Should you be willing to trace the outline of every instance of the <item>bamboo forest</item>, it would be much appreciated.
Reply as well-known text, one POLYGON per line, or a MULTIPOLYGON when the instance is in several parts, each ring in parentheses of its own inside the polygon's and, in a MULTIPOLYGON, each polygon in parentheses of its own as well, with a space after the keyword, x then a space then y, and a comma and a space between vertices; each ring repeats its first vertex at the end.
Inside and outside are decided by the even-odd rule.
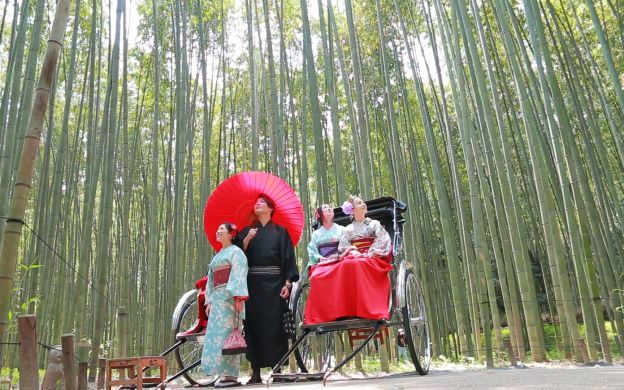
MULTIPOLYGON (((305 228, 295 250, 299 271, 306 267, 315 208, 325 203, 338 207, 352 194, 366 200, 389 196, 406 203, 403 249, 423 288, 434 362, 438 358, 502 365, 514 355, 522 362, 589 359, 609 362, 622 356, 624 341, 624 2, 620 0, 61 0, 3 0, 0 10, 0 367, 18 367, 18 316, 33 314, 37 319, 37 342, 44 347, 59 344, 63 334, 74 334, 76 344, 87 345, 91 378, 100 358, 159 354, 172 343, 171 317, 179 298, 203 276, 215 252, 204 234, 204 206, 213 189, 226 179, 243 171, 265 171, 280 177, 296 191, 304 208, 305 228)), ((45 368, 47 350, 39 349, 39 367, 45 368)))

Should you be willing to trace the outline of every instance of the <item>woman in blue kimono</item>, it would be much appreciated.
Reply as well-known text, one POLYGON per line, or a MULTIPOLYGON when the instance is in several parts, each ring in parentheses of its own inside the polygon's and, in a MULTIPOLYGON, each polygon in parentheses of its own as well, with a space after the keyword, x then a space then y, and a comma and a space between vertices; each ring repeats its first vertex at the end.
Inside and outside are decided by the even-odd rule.
POLYGON ((217 240, 224 246, 213 258, 209 265, 208 278, 206 289, 206 313, 208 317, 208 321, 201 361, 201 366, 206 375, 220 375, 219 380, 215 383, 216 388, 239 386, 238 378, 240 366, 240 355, 222 355, 221 351, 226 338, 245 316, 244 301, 248 299, 247 278, 248 268, 247 259, 243 251, 232 243, 232 238, 236 233, 236 227, 230 223, 222 223, 216 232, 217 240))
POLYGON ((344 227, 334 223, 334 212, 332 207, 327 204, 323 204, 315 210, 315 216, 319 224, 319 228, 313 232, 307 248, 309 257, 307 266, 304 272, 305 278, 307 278, 310 267, 322 263, 338 259, 338 255, 337 251, 339 242, 341 238, 344 227))

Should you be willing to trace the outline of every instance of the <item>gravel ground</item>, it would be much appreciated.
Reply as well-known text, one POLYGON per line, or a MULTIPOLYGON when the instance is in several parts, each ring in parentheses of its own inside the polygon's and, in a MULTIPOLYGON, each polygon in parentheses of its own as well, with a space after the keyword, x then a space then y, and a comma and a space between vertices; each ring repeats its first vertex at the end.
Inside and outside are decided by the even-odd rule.
MULTIPOLYGON (((624 389, 624 366, 599 364, 589 366, 578 364, 564 364, 550 363, 548 364, 533 364, 519 368, 498 368, 488 370, 479 366, 444 365, 439 367, 434 367, 427 376, 420 376, 413 373, 405 373, 385 375, 367 376, 360 374, 354 374, 347 376, 336 374, 327 381, 326 388, 355 389, 506 389, 624 389)), ((269 388, 287 388, 307 390, 320 390, 324 388, 322 382, 298 382, 290 383, 271 384, 269 388)), ((245 386, 250 389, 266 389, 265 385, 245 386)), ((241 378, 243 383, 248 378, 241 378)))
MULTIPOLYGON (((366 375, 361 373, 333 374, 326 383, 326 388, 368 390, 373 389, 527 389, 613 389, 624 390, 624 365, 620 364, 609 365, 601 363, 589 365, 566 363, 546 363, 542 364, 532 363, 520 368, 499 368, 487 370, 484 366, 472 364, 465 365, 437 362, 427 376, 420 376, 412 372, 366 375)), ((270 384, 270 388, 313 390, 323 390, 323 382, 303 382, 270 384)), ((267 388, 266 381, 264 385, 244 386, 246 388, 259 390, 267 388)), ((169 389, 190 389, 181 385, 173 385, 169 389)), ((5 384, 0 382, 0 390, 10 388, 5 384)), ((89 390, 95 389, 95 383, 89 383, 89 390)), ((241 382, 245 383, 249 377, 241 377, 241 382)), ((14 384, 11 389, 18 389, 14 384)))

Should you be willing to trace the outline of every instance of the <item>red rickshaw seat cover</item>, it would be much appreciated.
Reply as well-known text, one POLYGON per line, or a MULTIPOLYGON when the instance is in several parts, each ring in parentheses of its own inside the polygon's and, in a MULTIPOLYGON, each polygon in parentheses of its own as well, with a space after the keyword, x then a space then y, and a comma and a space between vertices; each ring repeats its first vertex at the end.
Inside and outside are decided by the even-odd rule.
POLYGON ((356 317, 366 319, 381 320, 390 318, 388 305, 390 290, 390 282, 388 274, 392 268, 391 261, 391 256, 381 257, 371 257, 346 255, 342 261, 329 264, 321 264, 310 267, 310 291, 305 309, 304 324, 311 325, 334 321, 346 317, 356 317))

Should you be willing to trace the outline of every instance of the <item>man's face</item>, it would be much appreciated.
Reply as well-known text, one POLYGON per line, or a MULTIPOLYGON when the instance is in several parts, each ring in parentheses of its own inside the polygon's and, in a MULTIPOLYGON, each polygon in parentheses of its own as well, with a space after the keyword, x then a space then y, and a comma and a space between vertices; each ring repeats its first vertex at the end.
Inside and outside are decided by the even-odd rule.
POLYGON ((254 206, 254 211, 257 216, 261 215, 270 214, 272 210, 273 209, 270 209, 266 201, 262 198, 258 198, 255 203, 254 206))

